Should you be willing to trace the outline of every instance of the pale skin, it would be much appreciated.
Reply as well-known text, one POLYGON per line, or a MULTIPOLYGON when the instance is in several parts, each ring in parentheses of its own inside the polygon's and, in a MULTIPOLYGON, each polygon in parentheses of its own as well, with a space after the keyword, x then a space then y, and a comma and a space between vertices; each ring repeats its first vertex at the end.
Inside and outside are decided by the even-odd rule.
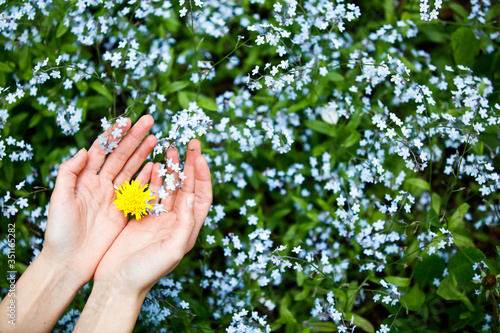
MULTIPOLYGON (((94 276, 94 288, 74 331, 84 332, 103 331, 125 332, 132 331, 143 301, 150 288, 160 279, 173 270, 187 252, 192 248, 212 202, 212 190, 208 165, 202 155, 199 141, 193 140, 189 143, 184 172, 186 178, 183 189, 170 194, 162 203, 168 212, 157 217, 147 216, 138 221, 134 219, 130 221, 114 206, 115 194, 114 186, 132 179, 152 150, 157 142, 153 135, 146 136, 153 124, 151 116, 142 116, 121 141, 115 151, 106 157, 96 140, 88 152, 83 149, 71 159, 60 166, 49 210, 44 246, 40 254, 23 274, 16 284, 16 326, 7 323, 8 306, 12 298, 8 296, 0 303, 0 332, 50 332, 79 289, 94 276)), ((158 175, 159 164, 147 163, 136 178, 143 184, 150 182, 151 190, 156 191, 163 181, 158 175)), ((166 156, 178 161, 177 150, 169 149, 166 156)), ((129 119, 124 131, 130 128, 129 119)))

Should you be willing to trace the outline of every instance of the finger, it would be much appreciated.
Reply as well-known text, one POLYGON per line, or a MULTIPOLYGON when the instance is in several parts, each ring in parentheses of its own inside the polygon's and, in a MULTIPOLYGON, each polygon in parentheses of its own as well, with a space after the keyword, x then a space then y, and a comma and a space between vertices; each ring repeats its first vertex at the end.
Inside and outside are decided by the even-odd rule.
POLYGON ((181 256, 192 250, 192 245, 188 242, 192 237, 196 238, 199 232, 194 214, 195 212, 194 206, 195 202, 195 194, 182 192, 177 195, 179 203, 176 207, 175 214, 176 212, 176 219, 170 239, 168 240, 175 251, 181 251, 181 256))
MULTIPOLYGON (((196 228, 200 229, 202 226, 207 216, 211 206, 213 198, 210 170, 204 156, 198 155, 194 163, 195 169, 195 199, 194 208, 195 206, 194 215, 196 224, 196 228)), ((197 236, 192 235, 189 242, 191 247, 194 246, 197 236)))
POLYGON ((55 200, 71 200, 75 198, 75 189, 78 176, 86 164, 88 157, 88 153, 83 147, 77 154, 67 161, 61 164, 59 167, 55 185, 54 190, 52 197, 55 200))
POLYGON ((114 137, 111 133, 117 128, 121 129, 123 134, 130 128, 131 124, 130 119, 126 118, 127 124, 123 127, 119 127, 117 123, 116 123, 111 127, 106 130, 99 138, 95 140, 88 152, 88 160, 83 172, 90 172, 96 174, 101 167, 104 161, 107 154, 107 147, 111 144, 117 144, 121 137, 114 137))
POLYGON ((154 204, 160 201, 159 200, 158 190, 163 184, 163 178, 159 175, 158 171, 162 168, 160 163, 155 163, 152 169, 151 175, 151 179, 150 188, 152 192, 152 195, 156 197, 155 199, 151 200, 151 203, 154 204))
MULTIPOLYGON (((176 198, 176 194, 179 189, 175 187, 177 183, 178 176, 178 172, 174 171, 170 166, 167 170, 167 175, 165 178, 165 187, 167 190, 167 197, 161 201, 167 211, 172 211, 175 203, 176 198)), ((178 150, 174 148, 169 148, 167 151, 167 160, 171 159, 171 163, 175 165, 179 165, 179 161, 178 150)))
POLYGON ((153 135, 149 135, 140 145, 137 149, 128 160, 125 165, 116 177, 113 182, 115 185, 119 185, 126 181, 128 181, 133 178, 133 177, 147 158, 156 145, 157 143, 157 138, 153 135))
POLYGON ((148 132, 154 124, 153 118, 149 115, 145 115, 140 118, 120 142, 118 146, 106 159, 99 172, 99 176, 103 177, 113 182, 114 179, 122 169, 148 132))
MULTIPOLYGON (((140 182, 141 185, 147 184, 150 180, 151 179, 151 175, 154 164, 155 163, 149 162, 144 166, 144 167, 136 178, 136 180, 140 182)), ((117 184, 120 185, 122 184, 117 184)))
POLYGON ((187 150, 187 155, 186 160, 183 171, 185 178, 183 185, 183 191, 189 193, 194 193, 195 183, 195 161, 197 157, 201 155, 201 145, 199 140, 194 139, 189 142, 187 150))

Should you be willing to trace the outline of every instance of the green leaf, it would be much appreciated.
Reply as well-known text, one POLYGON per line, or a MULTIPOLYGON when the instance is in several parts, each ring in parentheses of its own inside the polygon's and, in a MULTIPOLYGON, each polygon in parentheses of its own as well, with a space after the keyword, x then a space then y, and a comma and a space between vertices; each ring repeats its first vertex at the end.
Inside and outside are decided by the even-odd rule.
POLYGON ((361 136, 361 135, 358 131, 354 131, 349 135, 343 143, 343 146, 347 148, 357 143, 359 140, 361 136))
POLYGON ((401 303, 407 309, 413 311, 418 311, 423 305, 425 301, 425 294, 424 292, 420 290, 418 286, 414 286, 410 291, 411 292, 407 293, 401 297, 401 303))
POLYGON ((282 301, 280 307, 280 318, 284 320, 286 322, 284 323, 293 324, 297 324, 295 317, 288 307, 288 302, 286 301, 282 301))
POLYGON ((345 127, 345 130, 348 131, 352 131, 356 130, 361 122, 362 119, 364 114, 361 112, 357 111, 351 116, 349 121, 345 127))
POLYGON ((451 37, 452 41, 452 46, 453 54, 456 65, 463 65, 468 67, 472 69, 474 65, 475 58, 479 52, 479 42, 476 38, 474 32, 470 28, 466 27, 461 27, 454 32, 453 32, 451 37))
POLYGON ((10 73, 10 72, 14 71, 15 67, 16 66, 12 63, 10 63, 0 62, 0 72, 10 73))
POLYGON ((450 8, 462 17, 462 19, 466 19, 468 16, 469 15, 466 9, 458 3, 451 2, 447 4, 450 8))
POLYGON ((388 276, 383 279, 387 282, 399 287, 407 287, 410 285, 411 279, 406 277, 388 276))
POLYGON ((189 102, 197 102, 198 106, 205 110, 213 111, 217 111, 218 109, 216 105, 214 100, 204 95, 193 93, 195 92, 179 91, 178 94, 178 100, 181 107, 185 109, 189 109, 189 102))
POLYGON ((439 214, 441 205, 441 199, 437 193, 432 193, 431 198, 431 206, 432 208, 436 214, 439 214))
POLYGON ((488 267, 491 274, 497 275, 500 274, 500 263, 498 260, 494 259, 486 259, 482 261, 484 261, 488 267))
POLYGON ((354 305, 358 291, 358 283, 359 282, 355 281, 351 283, 350 284, 347 290, 347 301, 345 307, 344 312, 350 312, 352 309, 354 305))
POLYGON ((475 308, 465 294, 457 289, 455 280, 453 282, 453 277, 449 275, 442 280, 437 292, 438 295, 447 300, 459 300, 463 302, 470 311, 475 311, 475 308))
POLYGON ((338 82, 343 81, 345 80, 343 76, 337 72, 331 71, 327 74, 326 78, 327 77, 329 81, 338 82))
POLYGON ((59 38, 65 34, 69 28, 69 24, 68 26, 64 25, 63 21, 61 21, 56 31, 56 38, 59 38))
POLYGON ((454 232, 453 235, 454 241, 454 245, 461 249, 466 248, 475 247, 475 245, 469 235, 464 235, 457 233, 454 232))
POLYGON ((480 250, 474 247, 470 247, 458 252, 450 261, 448 265, 448 268, 451 274, 455 277, 458 282, 469 283, 473 276, 473 264, 481 260, 484 260, 486 257, 480 250))
POLYGON ((439 288, 438 286, 437 294, 441 297, 447 300, 458 300, 462 299, 464 295, 459 291, 457 290, 456 286, 456 282, 453 278, 452 276, 448 275, 441 282, 439 288))
POLYGON ((391 23, 394 21, 395 17, 395 4, 393 0, 384 0, 384 6, 385 20, 387 23, 391 23))
POLYGON ((218 108, 214 100, 206 96, 200 94, 199 93, 197 102, 198 106, 205 110, 212 111, 218 111, 218 108))
POLYGON ((304 99, 299 102, 300 103, 295 103, 289 107, 286 111, 286 113, 293 113, 301 110, 304 109, 309 106, 309 101, 306 99, 304 99))
POLYGON ((304 281, 308 279, 308 275, 307 275, 302 272, 297 271, 296 279, 297 281, 297 285, 302 288, 304 281))
POLYGON ((443 273, 445 268, 445 264, 439 256, 434 254, 425 258, 415 266, 414 273, 413 277, 423 286, 430 284, 434 278, 441 277, 443 273))
POLYGON ((189 107, 189 103, 190 101, 187 92, 183 91, 179 91, 177 95, 178 96, 178 100, 179 104, 182 108, 186 109, 189 107))
POLYGON ((109 91, 104 84, 98 81, 94 81, 90 83, 90 87, 98 93, 103 96, 106 97, 109 101, 113 101, 113 96, 109 91))
POLYGON ((336 133, 336 127, 323 121, 315 120, 309 120, 305 122, 305 126, 317 132, 328 135, 329 136, 335 137, 336 133))
POLYGON ((352 313, 349 313, 345 315, 345 320, 349 320, 353 317, 354 317, 353 324, 360 328, 366 332, 370 333, 374 333, 375 329, 373 325, 366 319, 356 314, 352 313))
POLYGON ((430 190, 430 186, 428 182, 422 179, 416 178, 411 178, 406 180, 406 183, 421 189, 428 190, 430 190))
POLYGON ((30 120, 29 125, 28 123, 28 128, 30 128, 34 127, 41 121, 42 117, 40 113, 36 113, 30 120))
POLYGON ((172 93, 182 90, 190 85, 190 82, 188 81, 173 81, 175 82, 171 82, 167 89, 167 93, 171 94, 172 93))
POLYGON ((311 323, 311 331, 314 332, 337 332, 337 327, 334 323, 330 322, 313 322, 315 323, 311 323))
POLYGON ((450 231, 455 231, 455 230, 464 228, 463 218, 469 209, 469 204, 465 203, 464 203, 458 207, 450 219, 449 224, 448 222, 448 227, 450 231))

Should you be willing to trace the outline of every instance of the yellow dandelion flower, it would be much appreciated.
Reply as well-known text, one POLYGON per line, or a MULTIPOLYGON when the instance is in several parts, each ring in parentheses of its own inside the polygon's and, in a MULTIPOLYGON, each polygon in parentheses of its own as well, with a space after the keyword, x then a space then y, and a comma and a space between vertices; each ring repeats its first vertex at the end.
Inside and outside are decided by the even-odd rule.
POLYGON ((113 204, 117 205, 117 209, 123 211, 126 217, 128 214, 135 215, 136 220, 140 220, 142 216, 146 215, 146 209, 152 209, 153 205, 148 202, 155 198, 148 189, 148 184, 141 186, 139 181, 132 180, 131 182, 126 181, 115 191, 117 197, 113 204))

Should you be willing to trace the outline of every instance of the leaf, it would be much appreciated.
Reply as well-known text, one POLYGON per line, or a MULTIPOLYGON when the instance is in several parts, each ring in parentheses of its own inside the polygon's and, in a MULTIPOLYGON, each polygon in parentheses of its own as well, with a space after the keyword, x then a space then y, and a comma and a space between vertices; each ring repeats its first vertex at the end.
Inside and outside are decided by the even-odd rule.
POLYGON ((349 287, 347 290, 347 301, 345 307, 344 312, 350 312, 352 309, 354 305, 358 291, 358 283, 359 282, 355 281, 351 283, 350 283, 349 287))
POLYGON ((431 198, 431 206, 433 210, 436 214, 439 214, 441 205, 441 199, 437 193, 432 193, 431 198))
POLYGON ((389 23, 390 23, 394 22, 395 18, 395 4, 393 0, 384 0, 383 7, 384 5, 385 21, 389 23))
POLYGON ((464 203, 458 207, 450 219, 449 224, 448 222, 448 227, 450 231, 454 231, 458 229, 460 229, 464 227, 463 219, 465 215, 469 209, 469 204, 465 203, 464 203))
POLYGON ((182 90, 190 85, 190 82, 188 81, 173 81, 175 82, 171 82, 167 89, 167 93, 171 94, 172 93, 182 90))
POLYGON ((439 288, 438 286, 437 294, 441 297, 447 300, 459 300, 463 297, 463 293, 461 293, 457 290, 456 286, 456 282, 453 278, 452 276, 448 275, 441 282, 439 288))
POLYGON ((286 110, 286 113, 294 113, 303 109, 304 109, 309 106, 309 101, 306 99, 304 99, 299 102, 292 105, 286 110))
POLYGON ((500 263, 498 260, 494 259, 486 259, 482 261, 484 261, 488 267, 491 274, 496 275, 500 274, 500 263))
POLYGON ((486 258, 486 257, 478 248, 473 247, 471 248, 467 248, 462 251, 459 251, 454 257, 450 259, 448 266, 450 273, 454 275, 454 276, 458 282, 468 283, 472 279, 473 275, 473 264, 477 262, 486 258))
POLYGON ((328 135, 329 136, 335 137, 336 133, 336 129, 334 126, 327 123, 323 121, 315 120, 309 120, 305 122, 305 126, 317 132, 328 135))
POLYGON ((64 21, 60 21, 62 22, 58 25, 58 27, 56 31, 56 38, 59 38, 65 34, 69 28, 69 24, 68 26, 64 25, 64 21))
POLYGON ((361 135, 358 131, 354 131, 349 135, 343 143, 343 146, 346 148, 350 147, 357 143, 359 140, 361 136, 361 135))
POLYGON ((330 322, 314 322, 316 323, 311 323, 311 331, 314 332, 337 332, 337 327, 334 323, 330 322))
POLYGON ((345 80, 343 76, 337 72, 331 71, 327 74, 326 78, 327 77, 329 81, 338 82, 343 81, 345 80))
POLYGON ((474 65, 475 58, 479 52, 479 42, 476 38, 474 32, 470 28, 466 27, 461 27, 453 33, 451 37, 452 41, 452 46, 453 54, 455 61, 456 65, 463 65, 468 67, 472 69, 474 65))
POLYGON ((363 317, 353 313, 349 313, 345 315, 345 320, 350 320, 353 316, 354 318, 352 323, 366 332, 373 333, 375 332, 374 326, 366 319, 363 317))
POLYGON ((179 105, 184 109, 186 109, 189 107, 189 103, 190 101, 187 92, 183 91, 181 91, 177 93, 179 105))
POLYGON ((202 109, 210 111, 218 111, 218 108, 214 100, 206 96, 200 94, 198 97, 197 103, 202 109))
POLYGON ((443 273, 445 268, 445 264, 439 256, 434 254, 425 258, 415 266, 414 273, 413 277, 423 286, 430 284, 434 278, 441 277, 443 273))
POLYGON ((284 320, 286 322, 284 323, 293 324, 297 324, 295 317, 288 307, 288 301, 282 301, 280 307, 280 318, 284 320))
POLYGON ((383 279, 387 282, 399 287, 408 287, 410 284, 411 279, 406 277, 388 276, 383 279))
POLYGON ((14 64, 10 63, 0 62, 0 72, 10 73, 10 72, 14 71, 15 67, 14 64))
POLYGON ((216 106, 215 101, 205 95, 197 94, 193 92, 179 91, 178 94, 178 100, 181 107, 185 109, 189 109, 189 102, 197 102, 197 105, 203 109, 211 111, 217 111, 218 107, 216 106))
POLYGON ((475 247, 475 245, 470 236, 457 233, 454 232, 453 235, 454 241, 454 245, 461 249, 466 248, 475 247))
POLYGON ((425 302, 425 294, 424 292, 420 290, 418 286, 414 286, 410 291, 401 297, 401 304, 403 304, 404 305, 406 309, 413 311, 417 311, 422 307, 425 302))
POLYGON ((422 179, 416 178, 409 178, 411 179, 407 179, 406 182, 407 183, 418 188, 426 190, 430 190, 430 184, 426 181, 422 179))
POLYGON ((94 90, 101 95, 105 97, 110 101, 113 101, 113 96, 106 87, 105 85, 98 81, 94 81, 90 83, 90 87, 94 90))
POLYGON ((29 125, 28 123, 28 128, 30 128, 34 127, 41 121, 42 117, 40 113, 36 113, 30 120, 29 125))
POLYGON ((468 16, 469 15, 466 9, 458 3, 450 2, 448 5, 450 8, 462 17, 462 19, 466 19, 468 16))
POLYGON ((463 302, 469 310, 474 311, 475 309, 471 302, 465 295, 465 294, 457 289, 455 280, 453 282, 453 277, 449 275, 442 280, 440 285, 437 291, 437 294, 446 300, 459 300, 463 302))

